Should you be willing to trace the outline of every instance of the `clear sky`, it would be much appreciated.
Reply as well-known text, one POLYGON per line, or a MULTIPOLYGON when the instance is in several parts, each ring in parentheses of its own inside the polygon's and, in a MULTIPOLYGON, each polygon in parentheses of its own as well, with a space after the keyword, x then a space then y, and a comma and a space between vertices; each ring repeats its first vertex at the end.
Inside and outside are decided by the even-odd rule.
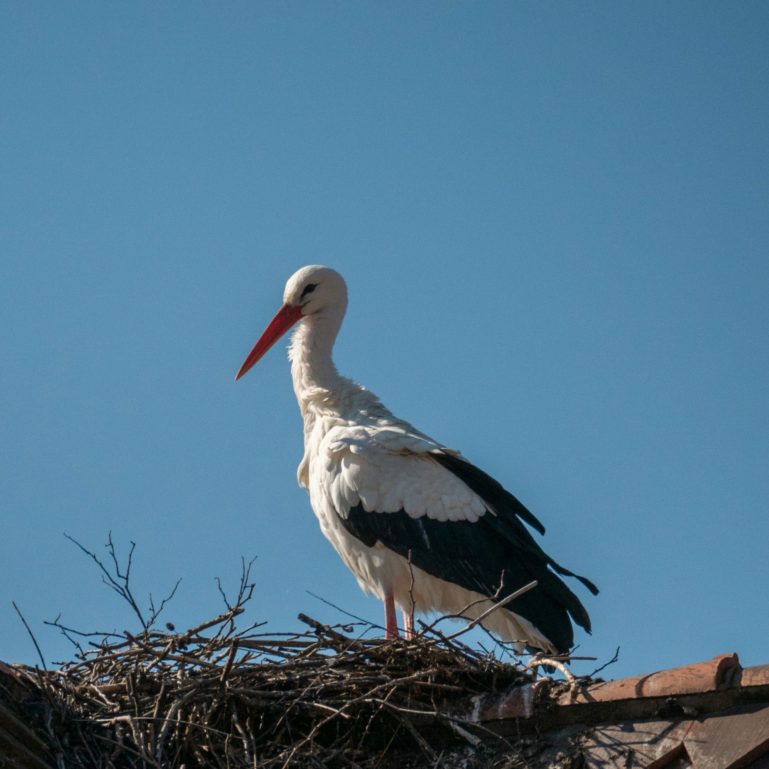
POLYGON ((769 61, 769 5, 762 2, 410 2, 52 3, 0 3, 0 563, 0 660, 35 662, 35 651, 10 604, 17 601, 50 661, 71 656, 68 643, 42 623, 57 616, 82 629, 136 629, 129 614, 63 533, 100 552, 110 530, 121 549, 136 541, 136 593, 159 595, 183 579, 166 618, 182 628, 220 611, 215 576, 233 585, 241 556, 255 556, 256 595, 248 615, 276 632, 299 628, 299 611, 333 623, 345 617, 307 594, 308 589, 353 612, 381 623, 379 603, 364 596, 321 534, 294 473, 302 452, 301 427, 282 344, 236 385, 233 374, 280 302, 284 280, 303 263, 326 263, 344 273, 352 298, 335 356, 341 371, 372 388, 394 412, 464 454, 506 485, 545 522, 547 552, 603 588, 598 599, 580 591, 595 623, 592 637, 579 633, 580 652, 606 661, 621 646, 612 676, 630 675, 737 651, 745 665, 769 662, 769 61))

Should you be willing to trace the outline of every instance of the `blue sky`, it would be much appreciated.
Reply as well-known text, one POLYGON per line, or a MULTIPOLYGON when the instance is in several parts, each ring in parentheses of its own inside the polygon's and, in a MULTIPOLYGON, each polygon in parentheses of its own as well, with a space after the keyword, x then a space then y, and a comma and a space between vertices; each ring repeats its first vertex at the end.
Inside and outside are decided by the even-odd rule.
POLYGON ((183 579, 166 617, 179 627, 207 619, 221 609, 214 579, 235 583, 240 556, 253 557, 257 590, 248 616, 277 632, 298 628, 297 612, 335 623, 344 617, 307 594, 308 589, 356 614, 381 622, 378 602, 364 597, 320 533, 294 472, 301 455, 301 426, 281 345, 236 385, 233 374, 278 305, 286 278, 303 263, 327 263, 346 275, 352 300, 336 353, 339 369, 375 390, 393 411, 466 455, 517 494, 549 528, 543 546, 561 562, 599 583, 598 599, 583 593, 595 633, 578 635, 580 652, 606 661, 621 646, 612 676, 630 675, 737 651, 744 664, 766 663, 769 622, 769 300, 769 9, 765 3, 315 3, 6 3, 0 5, 0 448, 1 515, 0 660, 35 662, 35 652, 10 603, 18 602, 50 660, 70 657, 68 642, 42 624, 56 616, 81 629, 133 629, 132 619, 62 532, 100 552, 110 530, 121 549, 136 541, 135 591, 157 596, 183 579))

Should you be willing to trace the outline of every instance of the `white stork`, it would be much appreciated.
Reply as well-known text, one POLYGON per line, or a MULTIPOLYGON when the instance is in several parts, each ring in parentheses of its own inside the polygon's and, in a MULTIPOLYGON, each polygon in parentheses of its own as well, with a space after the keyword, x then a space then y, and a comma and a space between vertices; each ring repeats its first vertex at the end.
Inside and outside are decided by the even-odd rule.
POLYGON ((326 266, 301 267, 286 283, 282 305, 235 376, 240 379, 288 329, 297 324, 291 340, 289 354, 294 389, 304 423, 304 453, 297 474, 299 484, 309 490, 310 501, 323 532, 364 590, 384 601, 387 639, 397 637, 395 604, 403 611, 406 637, 413 635, 413 611, 435 611, 474 618, 534 579, 538 585, 508 605, 486 614, 481 623, 507 641, 553 653, 569 651, 574 641, 571 620, 590 632, 590 620, 581 602, 558 575, 577 577, 594 595, 598 591, 590 581, 563 568, 542 550, 523 523, 544 534, 544 526, 510 492, 458 454, 393 415, 371 391, 337 373, 331 352, 347 308, 347 287, 340 274, 326 266))

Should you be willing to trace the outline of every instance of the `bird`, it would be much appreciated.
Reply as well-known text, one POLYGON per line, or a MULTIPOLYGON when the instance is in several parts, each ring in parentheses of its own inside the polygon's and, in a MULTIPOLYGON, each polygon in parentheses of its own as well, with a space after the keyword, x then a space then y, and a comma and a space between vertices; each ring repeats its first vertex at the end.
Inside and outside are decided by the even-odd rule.
POLYGON ((304 452, 297 471, 298 484, 308 490, 310 503, 322 531, 364 591, 384 601, 386 639, 399 638, 396 606, 402 610, 404 637, 414 638, 414 613, 437 612, 479 621, 485 628, 518 650, 567 655, 573 644, 574 623, 591 633, 589 613, 562 577, 574 577, 596 596, 598 589, 590 580, 569 571, 544 552, 529 529, 544 535, 545 527, 513 494, 462 455, 393 415, 374 393, 338 372, 331 354, 348 305, 347 285, 338 271, 318 264, 299 268, 287 281, 281 306, 237 371, 236 381, 245 375, 287 331, 294 327, 289 347, 292 382, 303 421, 304 452), (523 594, 506 603, 517 591, 523 594))

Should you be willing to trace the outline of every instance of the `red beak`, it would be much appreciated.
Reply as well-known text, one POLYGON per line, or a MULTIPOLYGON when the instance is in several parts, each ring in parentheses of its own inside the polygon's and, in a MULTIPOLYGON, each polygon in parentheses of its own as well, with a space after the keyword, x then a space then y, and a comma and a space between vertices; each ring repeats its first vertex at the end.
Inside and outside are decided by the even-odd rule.
POLYGON ((235 377, 236 381, 242 377, 272 347, 284 333, 290 329, 302 316, 301 307, 284 304, 271 321, 245 360, 235 377))

